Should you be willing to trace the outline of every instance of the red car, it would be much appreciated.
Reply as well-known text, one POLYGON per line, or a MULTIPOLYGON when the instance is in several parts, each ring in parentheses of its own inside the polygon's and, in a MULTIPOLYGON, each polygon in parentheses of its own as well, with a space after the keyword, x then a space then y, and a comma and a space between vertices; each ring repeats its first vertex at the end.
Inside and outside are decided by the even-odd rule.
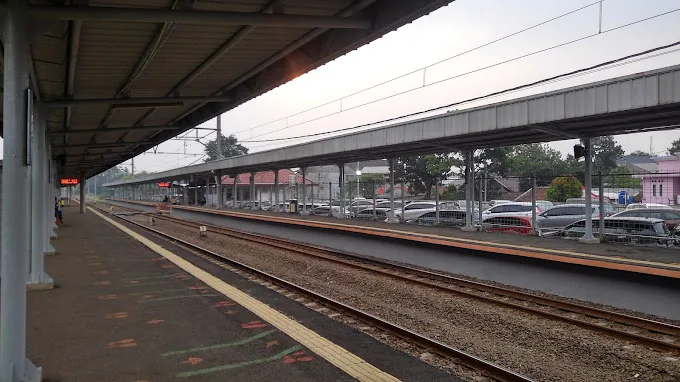
POLYGON ((513 216, 505 216, 503 217, 493 217, 485 219, 482 223, 482 227, 489 232, 506 232, 527 235, 532 231, 531 217, 513 216))

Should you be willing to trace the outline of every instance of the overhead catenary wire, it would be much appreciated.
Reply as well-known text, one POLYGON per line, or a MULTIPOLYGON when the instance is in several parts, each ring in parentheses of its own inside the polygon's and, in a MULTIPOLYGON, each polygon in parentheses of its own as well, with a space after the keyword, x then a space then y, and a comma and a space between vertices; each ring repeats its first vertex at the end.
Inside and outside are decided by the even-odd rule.
MULTIPOLYGON (((462 104, 529 87, 544 83, 556 78, 552 78, 543 80, 527 85, 523 85, 518 89, 512 88, 467 100, 422 111, 370 123, 324 132, 291 137, 261 140, 253 139, 271 134, 316 121, 351 110, 372 104, 401 95, 409 93, 420 89, 465 76, 502 65, 538 54, 592 38, 617 30, 650 20, 676 12, 680 11, 680 8, 678 8, 603 31, 600 33, 595 33, 546 48, 535 51, 506 60, 430 83, 426 85, 410 89, 361 104, 356 106, 291 125, 254 136, 250 139, 240 141, 243 143, 256 143, 282 141, 308 137, 321 136, 338 132, 349 131, 410 117, 419 115, 462 104)), ((646 51, 627 56, 601 64, 593 66, 598 67, 630 58, 678 45, 678 43, 674 43, 666 46, 659 47, 646 51)), ((582 70, 567 73, 556 77, 566 76, 582 70)), ((585 68, 583 71, 589 70, 589 68, 585 68)))
POLYGON ((243 140, 242 143, 251 143, 272 142, 303 138, 321 136, 339 132, 354 130, 361 128, 394 121, 429 113, 480 100, 528 88, 554 81, 563 77, 568 77, 580 73, 589 71, 640 56, 680 45, 680 40, 670 44, 654 48, 619 58, 584 68, 561 74, 525 84, 460 101, 432 108, 377 121, 346 128, 339 129, 327 132, 323 132, 290 137, 261 140, 243 140))
POLYGON ((573 10, 517 31, 506 35, 475 47, 432 63, 420 68, 400 75, 379 83, 343 96, 333 100, 275 120, 255 126, 240 130, 233 133, 235 135, 243 132, 252 130, 291 118, 338 102, 342 102, 343 99, 348 98, 379 87, 414 74, 427 69, 474 52, 483 48, 489 46, 547 24, 589 8, 599 4, 605 0, 599 0, 573 10))

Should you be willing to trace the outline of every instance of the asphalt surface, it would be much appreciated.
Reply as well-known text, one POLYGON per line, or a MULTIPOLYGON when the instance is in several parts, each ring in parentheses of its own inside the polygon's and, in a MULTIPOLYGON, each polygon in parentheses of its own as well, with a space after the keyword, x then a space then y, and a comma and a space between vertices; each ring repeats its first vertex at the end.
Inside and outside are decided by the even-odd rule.
POLYGON ((567 264, 535 259, 448 248, 419 244, 410 244, 395 239, 379 238, 327 229, 322 229, 256 221, 177 209, 172 209, 173 216, 242 230, 285 238, 327 247, 411 264, 529 289, 538 290, 556 295, 590 301, 674 319, 680 319, 680 280, 567 264))
MULTIPOLYGON (((141 382, 181 380, 200 381, 230 380, 241 381, 348 381, 353 379, 244 308, 235 304, 92 213, 78 214, 76 206, 64 210, 66 224, 58 228, 59 239, 53 242, 58 255, 46 258, 47 271, 54 278, 57 287, 52 291, 31 292, 28 296, 28 358, 43 368, 44 381, 134 381, 141 382)), ((381 369, 405 381, 451 381, 455 378, 408 355, 393 349, 356 330, 345 326, 259 285, 248 281, 160 239, 152 239, 174 253, 204 268, 223 280, 288 315, 381 369)))

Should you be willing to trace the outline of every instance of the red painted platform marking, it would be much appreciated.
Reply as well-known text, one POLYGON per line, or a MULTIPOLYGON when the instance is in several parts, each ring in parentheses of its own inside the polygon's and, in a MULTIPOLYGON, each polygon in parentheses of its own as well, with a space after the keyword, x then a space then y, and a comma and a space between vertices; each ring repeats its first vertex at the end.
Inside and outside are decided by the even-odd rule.
POLYGON ((292 354, 292 356, 287 355, 282 358, 282 361, 287 364, 291 364, 297 362, 308 362, 313 360, 313 357, 307 356, 303 356, 306 354, 303 352, 297 352, 292 354))
POLYGON ((128 318, 128 313, 126 312, 116 312, 118 313, 107 314, 103 317, 106 319, 119 319, 128 318))
POLYGON ((110 348, 121 348, 136 347, 137 345, 134 339, 126 339, 118 341, 110 342, 108 344, 109 349, 110 348))
POLYGON ((92 262, 94 263, 90 263, 87 265, 92 266, 98 266, 103 264, 100 262, 92 262))
POLYGON ((165 321, 163 320, 154 319, 154 320, 147 321, 146 323, 149 324, 157 324, 162 323, 165 321))
POLYGON ((176 266, 169 264, 164 264, 166 265, 161 265, 161 268, 168 269, 173 268, 176 266))
POLYGON ((250 322, 242 324, 241 323, 241 328, 246 329, 262 328, 267 326, 267 324, 263 323, 260 321, 250 321, 250 322))
POLYGON ((116 299, 118 295, 112 294, 108 295, 102 295, 97 297, 97 299, 102 300, 107 300, 116 299))
POLYGON ((193 286, 188 289, 195 290, 204 290, 207 288, 204 286, 193 286))
POLYGON ((266 348, 273 347, 271 346, 279 345, 279 342, 276 340, 272 340, 274 341, 270 341, 266 343, 266 348))
POLYGON ((188 359, 180 363, 183 364, 188 364, 195 365, 203 361, 203 359, 198 357, 189 357, 188 359))
POLYGON ((102 270, 104 271, 99 271, 91 273, 94 275, 102 275, 107 274, 110 272, 106 270, 102 270))
POLYGON ((237 305, 235 304, 237 303, 227 301, 221 301, 217 303, 212 306, 216 308, 218 307, 233 306, 237 305))
POLYGON ((110 285, 111 285, 111 281, 101 281, 93 283, 93 285, 97 286, 110 285))

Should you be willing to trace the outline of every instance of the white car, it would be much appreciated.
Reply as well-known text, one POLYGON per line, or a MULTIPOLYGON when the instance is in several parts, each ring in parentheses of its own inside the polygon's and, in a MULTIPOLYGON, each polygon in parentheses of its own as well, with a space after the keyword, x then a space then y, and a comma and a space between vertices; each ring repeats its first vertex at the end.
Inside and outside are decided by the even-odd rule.
MULTIPOLYGON (((414 202, 409 204, 404 207, 404 216, 401 216, 402 214, 401 208, 397 208, 395 211, 395 219, 403 221, 406 221, 415 219, 427 212, 434 211, 436 210, 436 202, 414 202)), ((440 203, 440 208, 445 208, 446 203, 440 203)))
POLYGON ((641 209, 647 208, 666 209, 672 209, 672 207, 668 205, 656 203, 635 203, 633 204, 629 204, 626 208, 626 210, 641 209))
MULTIPOLYGON (((532 216, 532 202, 513 202, 511 203, 504 203, 493 206, 483 212, 483 220, 494 216, 532 216)), ((537 209, 536 213, 538 214, 542 211, 537 205, 536 209, 537 209)))

